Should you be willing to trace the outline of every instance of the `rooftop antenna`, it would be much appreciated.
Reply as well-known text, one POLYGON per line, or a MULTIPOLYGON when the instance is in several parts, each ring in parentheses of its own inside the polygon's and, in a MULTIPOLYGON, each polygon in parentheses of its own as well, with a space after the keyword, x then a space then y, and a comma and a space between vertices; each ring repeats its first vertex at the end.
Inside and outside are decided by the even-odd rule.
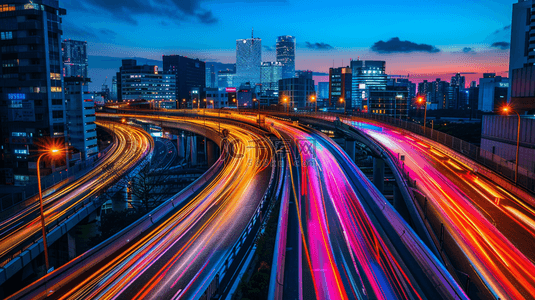
POLYGON ((254 39, 254 27, 252 27, 252 31, 251 38, 254 39))

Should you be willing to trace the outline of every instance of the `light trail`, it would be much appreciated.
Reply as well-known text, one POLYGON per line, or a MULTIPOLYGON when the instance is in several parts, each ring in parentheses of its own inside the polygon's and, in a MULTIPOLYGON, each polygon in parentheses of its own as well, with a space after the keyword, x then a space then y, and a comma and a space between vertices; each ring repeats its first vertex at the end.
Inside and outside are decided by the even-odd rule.
MULTIPOLYGON (((104 161, 79 179, 55 192, 44 199, 45 217, 46 224, 48 225, 72 212, 72 209, 111 185, 119 177, 134 166, 149 153, 153 147, 153 142, 151 137, 141 129, 124 124, 107 122, 95 122, 100 126, 105 127, 115 135, 116 145, 103 160, 104 161)), ((39 200, 34 197, 31 204, 0 223, 0 257, 5 256, 22 244, 33 238, 40 233, 39 211, 39 200), (19 224, 19 226, 12 225, 19 224)))

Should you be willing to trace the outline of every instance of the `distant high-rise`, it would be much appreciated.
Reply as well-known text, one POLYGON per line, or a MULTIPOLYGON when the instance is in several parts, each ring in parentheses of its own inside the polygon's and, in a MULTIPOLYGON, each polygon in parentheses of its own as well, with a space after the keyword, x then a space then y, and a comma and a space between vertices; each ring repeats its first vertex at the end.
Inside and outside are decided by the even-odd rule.
POLYGON ((458 86, 460 89, 464 89, 466 87, 465 84, 465 76, 461 76, 460 73, 456 73, 456 75, 452 77, 451 76, 451 80, 450 85, 454 86, 458 86))
POLYGON ((188 107, 192 107, 192 98, 190 93, 197 91, 203 92, 206 86, 206 69, 205 62, 198 59, 194 59, 178 55, 163 55, 163 70, 165 74, 174 74, 176 77, 176 83, 175 85, 176 89, 174 97, 178 103, 178 108, 181 108, 185 101, 188 103, 188 107))
POLYGON ((84 77, 72 77, 64 77, 65 91, 65 97, 67 109, 67 113, 66 120, 70 145, 80 151, 82 160, 88 159, 89 157, 98 153, 95 111, 94 107, 95 103, 88 92, 88 85, 91 79, 84 77))
POLYGON ((351 68, 347 67, 341 67, 337 68, 329 68, 329 105, 336 107, 342 107, 355 108, 351 100, 352 98, 351 92, 352 88, 352 72, 351 68))
POLYGON ((262 62, 261 69, 261 74, 262 92, 268 91, 278 91, 278 82, 282 77, 282 64, 279 62, 262 62))
MULTIPOLYGON (((35 141, 43 137, 65 139, 66 132, 65 119, 66 113, 63 88, 62 55, 61 51, 62 15, 66 14, 65 9, 59 7, 58 1, 19 1, 10 2, 3 1, 0 10, 1 51, 0 56, 2 77, 0 81, 0 147, 2 154, 0 165, 2 183, 25 185, 30 182, 30 178, 36 174, 36 165, 37 155, 30 154, 36 150, 35 141)), ((56 166, 42 163, 43 174, 55 171, 56 166)))
POLYGON ((218 82, 218 75, 219 71, 226 70, 234 70, 235 73, 235 64, 227 64, 215 62, 206 62, 205 64, 206 72, 205 77, 206 75, 206 88, 217 88, 219 87, 218 82))
POLYGON ((145 100, 147 101, 154 100, 159 107, 162 102, 171 102, 176 104, 175 91, 175 74, 164 74, 158 71, 157 65, 137 65, 136 60, 130 59, 123 59, 120 71, 116 74, 117 80, 117 87, 118 101, 137 100, 145 100))
POLYGON ((296 108, 311 107, 316 104, 312 101, 312 96, 315 95, 315 88, 314 81, 311 76, 312 72, 310 72, 310 75, 304 72, 299 75, 299 77, 287 78, 279 80, 279 104, 284 106, 286 108, 296 108))
POLYGON ((502 106, 507 102, 507 93, 509 86, 509 82, 508 78, 504 78, 500 76, 495 76, 495 73, 485 73, 484 78, 480 78, 479 85, 478 110, 486 112, 499 111, 502 106))
POLYGON ((520 112, 535 112, 535 87, 533 84, 533 79, 535 75, 535 19, 532 15, 533 7, 535 7, 535 0, 520 0, 513 5, 511 32, 509 74, 511 86, 510 93, 510 102, 515 109, 520 112))
POLYGON ((236 40, 236 76, 234 84, 237 88, 242 84, 249 82, 253 86, 256 84, 261 82, 261 74, 262 50, 261 39, 253 37, 249 39, 240 39, 236 40))
POLYGON ((278 36, 276 44, 276 60, 282 64, 282 78, 291 78, 295 77, 295 48, 296 44, 295 37, 287 35, 285 36, 278 36))
POLYGON ((386 67, 386 61, 373 61, 369 60, 365 61, 359 60, 352 60, 350 63, 352 74, 351 95, 352 101, 351 107, 355 109, 363 109, 367 102, 370 90, 383 90, 386 88, 387 80, 387 76, 385 71, 386 67))
POLYGON ((328 99, 329 95, 329 82, 318 82, 318 98, 324 100, 324 99, 328 99))
POLYGON ((87 42, 68 39, 62 42, 63 68, 63 73, 64 77, 81 77, 88 78, 88 65, 87 46, 87 42))

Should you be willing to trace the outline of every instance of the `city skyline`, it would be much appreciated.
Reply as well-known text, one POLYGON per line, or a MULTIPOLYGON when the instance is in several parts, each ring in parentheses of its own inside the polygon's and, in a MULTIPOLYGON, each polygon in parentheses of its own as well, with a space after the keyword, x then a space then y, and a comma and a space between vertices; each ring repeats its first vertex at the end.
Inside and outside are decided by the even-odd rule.
MULTIPOLYGON (((64 38, 88 40, 88 52, 90 56, 133 57, 161 60, 161 55, 176 54, 197 58, 209 62, 235 63, 235 40, 248 37, 253 26, 255 35, 263 40, 262 61, 274 61, 276 38, 281 35, 291 35, 297 38, 296 57, 296 69, 310 69, 316 72, 328 73, 328 67, 348 66, 350 59, 383 60, 387 61, 389 74, 410 74, 416 83, 424 79, 448 79, 456 72, 465 73, 468 82, 476 80, 485 72, 494 72, 502 76, 507 76, 509 51, 511 15, 513 0, 499 0, 482 5, 452 1, 448 5, 419 2, 408 4, 388 1, 379 7, 364 5, 360 2, 333 7, 314 0, 306 5, 300 1, 265 1, 261 2, 245 1, 234 4, 228 1, 194 1, 189 8, 180 3, 168 5, 175 7, 181 17, 170 20, 169 13, 154 14, 161 8, 149 5, 141 10, 135 2, 128 7, 118 4, 65 1, 59 3, 67 9, 64 38), (350 18, 347 14, 348 9, 358 12, 358 18, 350 18), (402 21, 392 18, 399 14, 407 16, 402 21), (398 52, 401 48, 407 50, 422 50, 417 52, 398 52), (397 20, 388 23, 383 20, 397 20)), ((106 71, 92 67, 93 83, 99 84, 106 75, 106 71)), ((315 81, 325 81, 328 77, 322 77, 315 81)))

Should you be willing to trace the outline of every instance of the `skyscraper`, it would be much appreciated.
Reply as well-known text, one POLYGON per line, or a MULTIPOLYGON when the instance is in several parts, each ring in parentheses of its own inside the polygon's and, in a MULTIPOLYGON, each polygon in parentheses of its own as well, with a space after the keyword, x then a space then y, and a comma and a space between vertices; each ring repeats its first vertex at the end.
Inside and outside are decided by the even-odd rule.
MULTIPOLYGON (((182 100, 192 101, 190 94, 193 90, 203 92, 206 86, 206 71, 205 62, 201 61, 198 59, 194 59, 178 55, 163 55, 163 70, 165 74, 172 74, 176 76, 175 93, 175 99, 177 99, 179 108, 184 104, 182 100)), ((192 107, 191 102, 188 106, 192 107)))
MULTIPOLYGON (((0 9, 0 29, 2 50, 0 54, 1 67, 0 92, 0 138, 2 159, 0 161, 0 167, 6 175, 3 183, 26 185, 30 180, 30 175, 35 175, 37 157, 29 153, 36 150, 35 140, 43 137, 64 139, 66 134, 65 117, 65 104, 63 90, 61 39, 62 29, 61 16, 66 14, 65 9, 59 7, 58 1, 33 0, 35 1, 14 1, 16 4, 3 4, 0 9)), ((43 174, 55 170, 53 164, 42 168, 43 174)))
POLYGON ((295 47, 296 43, 295 41, 295 37, 287 35, 285 36, 278 36, 276 44, 276 60, 282 64, 282 78, 291 78, 295 77, 295 47))
POLYGON ((261 39, 252 37, 249 39, 240 39, 236 40, 236 76, 234 84, 238 87, 247 82, 254 86, 256 84, 261 82, 261 72, 262 52, 261 39))
POLYGON ((532 16, 533 7, 535 7, 535 0, 520 0, 513 5, 511 32, 509 72, 510 82, 510 102, 518 112, 535 112, 535 86, 532 84, 535 77, 535 20, 532 16))
POLYGON ((279 62, 262 62, 261 69, 261 74, 262 92, 268 91, 278 91, 278 82, 282 77, 282 64, 279 62))
POLYGON ((336 107, 343 107, 354 108, 351 100, 352 98, 351 92, 352 90, 352 72, 351 68, 347 67, 341 67, 337 68, 329 68, 329 105, 336 107))
POLYGON ((88 74, 87 42, 83 41, 78 41, 69 39, 62 42, 63 68, 63 73, 64 77, 82 77, 87 78, 88 74))
POLYGON ((70 145, 80 151, 82 160, 85 160, 91 156, 98 154, 95 110, 94 108, 95 104, 88 91, 88 84, 91 79, 84 77, 72 77, 64 77, 65 91, 65 95, 67 110, 67 114, 66 118, 69 140, 70 145))
POLYGON ((503 107, 507 100, 507 93, 509 86, 509 82, 508 78, 503 78, 500 76, 496 76, 495 73, 484 73, 483 78, 480 78, 479 85, 478 110, 486 112, 499 111, 501 107, 503 107))
POLYGON ((158 106, 162 101, 175 103, 175 90, 175 74, 164 74, 158 71, 158 67, 154 65, 137 65, 136 60, 130 59, 123 59, 120 71, 116 74, 117 80, 117 87, 118 101, 137 100, 144 100, 149 101, 154 100, 158 106))
POLYGON ((386 61, 373 61, 369 60, 365 61, 359 60, 352 60, 350 63, 352 74, 351 95, 352 101, 351 107, 355 109, 363 109, 367 102, 370 90, 383 90, 386 88, 387 76, 385 72, 386 66, 386 61))
POLYGON ((283 79, 279 80, 279 104, 284 106, 287 109, 292 108, 298 108, 311 107, 315 105, 311 98, 315 93, 315 88, 314 81, 312 78, 312 72, 302 72, 298 77, 288 78, 283 79))

